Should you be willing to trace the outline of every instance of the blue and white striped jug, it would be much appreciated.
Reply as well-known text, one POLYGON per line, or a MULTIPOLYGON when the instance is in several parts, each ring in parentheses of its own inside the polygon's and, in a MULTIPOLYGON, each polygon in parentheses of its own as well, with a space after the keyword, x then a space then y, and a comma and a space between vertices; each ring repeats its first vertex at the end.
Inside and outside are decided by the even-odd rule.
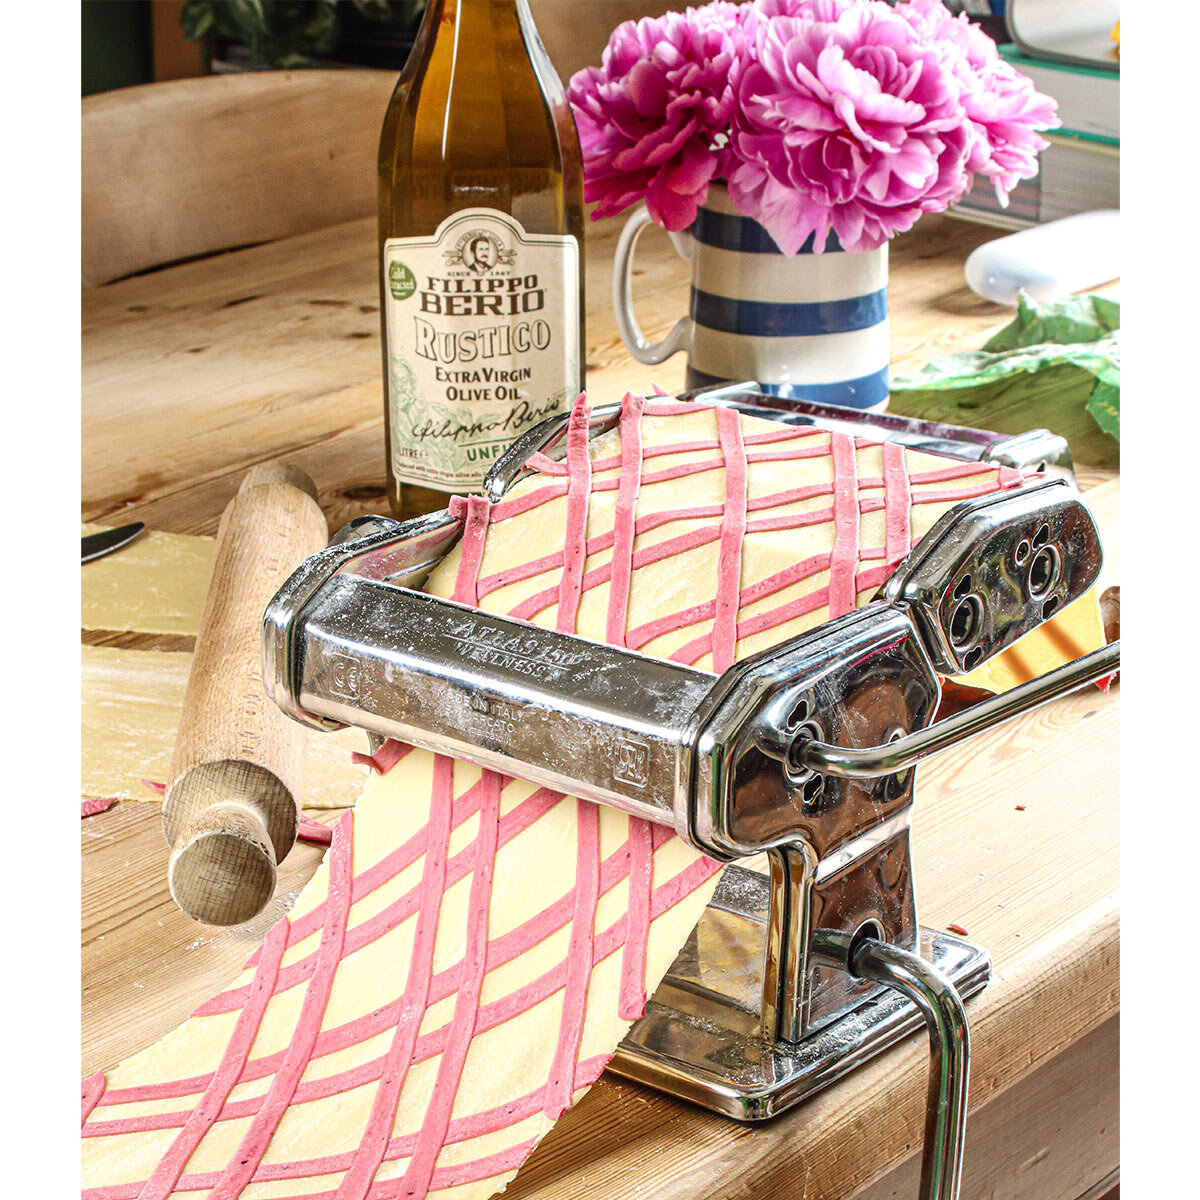
POLYGON ((642 204, 632 213, 618 241, 614 265, 613 296, 617 326, 628 350, 639 362, 654 364, 686 349, 688 390, 719 382, 755 380, 770 394, 875 411, 886 409, 888 396, 887 244, 867 252, 845 252, 832 234, 823 254, 812 253, 812 239, 791 259, 782 254, 763 225, 736 212, 724 186, 714 186, 689 231, 670 235, 680 254, 692 262, 690 316, 681 318, 663 341, 654 344, 644 337, 632 310, 631 287, 634 245, 651 218, 642 204))

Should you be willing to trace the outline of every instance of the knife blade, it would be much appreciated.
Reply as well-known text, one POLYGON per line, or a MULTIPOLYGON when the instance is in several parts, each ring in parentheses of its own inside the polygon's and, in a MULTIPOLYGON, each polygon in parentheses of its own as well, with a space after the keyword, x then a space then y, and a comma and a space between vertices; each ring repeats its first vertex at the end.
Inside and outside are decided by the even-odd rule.
POLYGON ((82 563, 92 561, 121 548, 137 537, 146 528, 142 522, 135 522, 120 527, 108 528, 81 537, 82 563))

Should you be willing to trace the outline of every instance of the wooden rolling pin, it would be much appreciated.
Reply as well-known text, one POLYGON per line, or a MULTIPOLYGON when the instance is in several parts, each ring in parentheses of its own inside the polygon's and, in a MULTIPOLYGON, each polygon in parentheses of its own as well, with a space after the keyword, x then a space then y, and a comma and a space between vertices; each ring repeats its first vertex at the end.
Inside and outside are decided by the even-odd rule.
POLYGON ((212 573, 190 671, 163 810, 164 833, 172 849, 167 873, 171 894, 183 912, 195 920, 214 925, 237 925, 262 912, 275 890, 277 866, 294 844, 299 818, 305 727, 287 718, 265 694, 261 673, 260 625, 267 603, 297 565, 327 544, 327 525, 311 479, 302 471, 286 463, 269 463, 250 469, 221 518, 212 573))

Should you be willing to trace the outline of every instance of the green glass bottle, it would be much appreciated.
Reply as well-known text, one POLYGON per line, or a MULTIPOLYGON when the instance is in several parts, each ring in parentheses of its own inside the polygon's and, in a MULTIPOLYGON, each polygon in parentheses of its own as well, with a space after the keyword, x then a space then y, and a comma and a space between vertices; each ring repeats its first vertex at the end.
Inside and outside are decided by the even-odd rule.
POLYGON ((417 40, 385 115, 378 158, 379 240, 388 487, 392 510, 407 515, 444 506, 444 492, 476 490, 487 470, 514 439, 545 417, 568 409, 583 384, 583 171, 577 133, 562 87, 537 34, 526 0, 430 0, 417 40))

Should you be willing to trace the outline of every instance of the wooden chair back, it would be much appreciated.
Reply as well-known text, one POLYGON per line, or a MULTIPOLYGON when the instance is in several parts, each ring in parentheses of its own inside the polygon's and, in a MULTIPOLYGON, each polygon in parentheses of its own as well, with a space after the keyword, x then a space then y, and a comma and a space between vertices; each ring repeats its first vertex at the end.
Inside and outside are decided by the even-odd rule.
POLYGON ((376 156, 380 125, 398 75, 374 70, 308 70, 219 75, 144 85, 84 98, 82 117, 82 286, 95 286, 154 267, 241 246, 266 242, 374 214, 376 206, 376 156))

